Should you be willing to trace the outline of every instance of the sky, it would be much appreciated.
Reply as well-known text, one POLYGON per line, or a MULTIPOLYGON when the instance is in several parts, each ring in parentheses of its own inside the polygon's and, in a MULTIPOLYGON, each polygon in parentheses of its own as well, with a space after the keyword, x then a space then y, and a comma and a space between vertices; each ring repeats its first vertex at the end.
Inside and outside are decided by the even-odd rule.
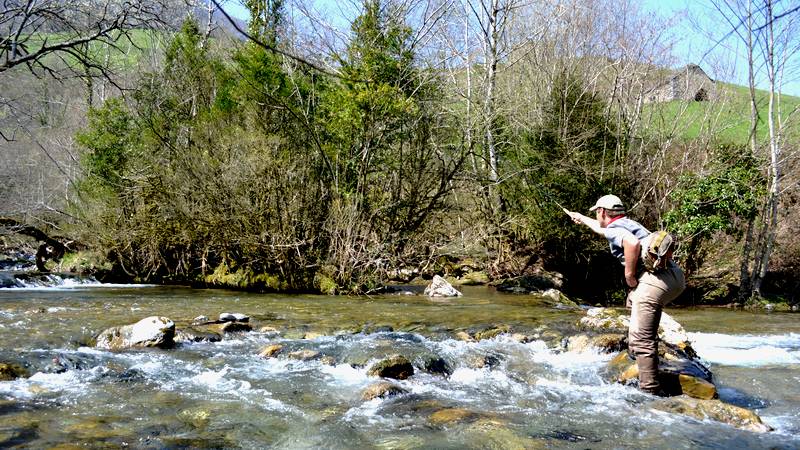
MULTIPOLYGON (((675 42, 673 53, 676 69, 690 63, 699 64, 712 78, 740 85, 747 86, 747 66, 744 45, 733 36, 722 39, 730 32, 730 26, 713 14, 712 0, 642 0, 640 5, 643 9, 659 16, 671 24, 670 30, 675 42)), ((800 50, 789 62, 783 76, 782 93, 800 97, 800 50)), ((229 13, 246 21, 248 17, 247 10, 236 0, 229 0, 224 7, 229 13)), ((768 89, 768 81, 764 75, 756 79, 757 88, 768 89)), ((335 0, 319 0, 320 4, 330 3, 335 5, 335 0)), ((796 19, 800 20, 800 10, 796 15, 796 19)), ((787 2, 793 6, 795 2, 787 2)))

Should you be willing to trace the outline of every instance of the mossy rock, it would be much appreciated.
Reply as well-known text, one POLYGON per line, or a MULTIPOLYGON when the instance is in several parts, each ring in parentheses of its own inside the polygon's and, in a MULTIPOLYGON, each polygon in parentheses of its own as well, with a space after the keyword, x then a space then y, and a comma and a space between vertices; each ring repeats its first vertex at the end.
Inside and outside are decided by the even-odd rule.
POLYGON ((689 416, 699 420, 712 420, 730 425, 737 428, 759 433, 772 431, 771 427, 763 422, 757 414, 750 410, 725 403, 719 400, 700 400, 684 396, 660 400, 652 404, 653 408, 660 410, 689 416))
POLYGON ((466 273, 459 278, 454 280, 454 284, 471 286, 472 285, 487 285, 490 281, 489 277, 487 273, 483 271, 473 271, 466 273))
POLYGON ((10 381, 19 378, 24 378, 28 376, 27 370, 20 366, 16 364, 0 363, 0 381, 10 381))
POLYGON ((508 333, 510 329, 508 326, 503 325, 479 331, 474 333, 473 336, 475 340, 479 341, 493 338, 505 333, 508 333))
POLYGON ((226 263, 222 263, 215 268, 214 272, 204 277, 203 281, 208 285, 242 289, 268 290, 281 291, 289 289, 288 283, 279 276, 274 274, 262 273, 255 273, 251 269, 240 267, 235 270, 226 263))
POLYGON ((335 295, 339 291, 339 287, 333 278, 326 274, 321 272, 317 272, 314 277, 314 286, 321 294, 326 295, 335 295))

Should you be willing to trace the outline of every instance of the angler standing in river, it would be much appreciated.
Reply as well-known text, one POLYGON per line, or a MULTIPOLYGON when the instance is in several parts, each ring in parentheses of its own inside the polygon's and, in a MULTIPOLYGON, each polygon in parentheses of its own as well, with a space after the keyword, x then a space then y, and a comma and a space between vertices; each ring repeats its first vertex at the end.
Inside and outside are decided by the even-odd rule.
POLYGON ((659 394, 660 388, 658 377, 658 329, 663 307, 676 298, 685 289, 685 279, 681 269, 672 261, 673 237, 665 232, 650 233, 644 226, 626 217, 625 209, 620 199, 613 195, 605 195, 589 210, 595 213, 596 220, 577 212, 565 211, 575 223, 585 225, 608 240, 611 252, 624 266, 625 283, 631 289, 626 306, 632 307, 628 338, 629 352, 635 357, 639 372, 639 389, 652 394, 659 394))

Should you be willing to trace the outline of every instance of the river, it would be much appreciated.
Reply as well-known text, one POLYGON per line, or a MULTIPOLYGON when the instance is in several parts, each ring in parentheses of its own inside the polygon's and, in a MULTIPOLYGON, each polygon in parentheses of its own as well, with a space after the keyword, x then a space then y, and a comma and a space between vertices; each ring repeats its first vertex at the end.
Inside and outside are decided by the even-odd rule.
POLYGON ((800 448, 800 316, 703 309, 667 310, 689 331, 697 352, 711 366, 722 400, 756 410, 775 431, 761 435, 712 421, 702 421, 652 408, 656 398, 609 381, 604 369, 613 355, 590 351, 564 352, 558 338, 573 326, 581 313, 547 307, 536 296, 499 294, 485 287, 466 288, 464 298, 433 301, 418 294, 351 297, 264 294, 153 286, 74 285, 60 288, 0 289, 0 361, 25 366, 30 376, 0 383, 0 447, 39 448, 73 445, 94 448, 314 448, 338 449, 487 448, 663 449, 800 448), (93 337, 107 327, 129 324, 151 315, 167 316, 180 325, 200 315, 215 317, 224 311, 248 314, 256 331, 226 335, 222 341, 185 344, 169 350, 152 349, 111 352, 90 347, 93 337), (408 392, 394 397, 362 400, 362 392, 377 380, 366 373, 372 363, 397 352, 411 359, 417 370, 412 377, 394 384, 408 392), (523 344, 504 334, 477 342, 465 342, 454 337, 459 330, 472 331, 503 325, 538 338, 523 344), (328 358, 304 361, 283 357, 259 358, 260 348, 277 342, 289 350, 315 350, 328 358), (448 376, 419 370, 428 360, 442 358, 452 373, 448 376), (281 332, 257 331, 267 325, 281 332))

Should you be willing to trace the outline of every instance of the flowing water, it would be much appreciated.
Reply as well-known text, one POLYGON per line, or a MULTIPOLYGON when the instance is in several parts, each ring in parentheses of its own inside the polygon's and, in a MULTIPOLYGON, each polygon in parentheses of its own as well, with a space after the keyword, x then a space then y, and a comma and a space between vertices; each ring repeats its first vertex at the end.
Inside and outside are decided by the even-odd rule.
POLYGON ((494 448, 713 448, 800 448, 800 322, 797 315, 744 313, 725 310, 669 310, 690 333, 698 352, 711 366, 723 400, 756 410, 775 431, 760 435, 711 421, 702 421, 652 408, 655 398, 610 381, 604 369, 612 354, 563 351, 560 338, 571 330, 581 313, 547 307, 537 297, 498 294, 488 288, 467 288, 463 298, 433 301, 418 295, 391 295, 363 298, 262 294, 169 287, 88 285, 75 284, 68 288, 0 289, 0 361, 26 366, 29 377, 0 382, 0 447, 47 448, 69 443, 92 448, 494 448), (200 314, 214 318, 223 311, 248 314, 256 332, 227 334, 221 342, 186 344, 170 350, 151 349, 111 352, 90 347, 94 336, 107 327, 129 324, 151 315, 168 316, 181 326, 200 314), (395 384, 409 392, 386 399, 362 400, 362 391, 377 381, 366 373, 371 364, 398 352, 414 362, 416 374, 395 384), (472 332, 500 325, 538 338, 521 344, 506 334, 472 343, 455 339, 458 330, 472 332), (329 358, 301 361, 281 356, 267 359, 257 356, 261 347, 280 342, 288 350, 315 350, 329 358), (448 376, 424 371, 425 362, 441 357, 453 372, 448 376), (267 325, 281 333, 256 331, 267 325))

